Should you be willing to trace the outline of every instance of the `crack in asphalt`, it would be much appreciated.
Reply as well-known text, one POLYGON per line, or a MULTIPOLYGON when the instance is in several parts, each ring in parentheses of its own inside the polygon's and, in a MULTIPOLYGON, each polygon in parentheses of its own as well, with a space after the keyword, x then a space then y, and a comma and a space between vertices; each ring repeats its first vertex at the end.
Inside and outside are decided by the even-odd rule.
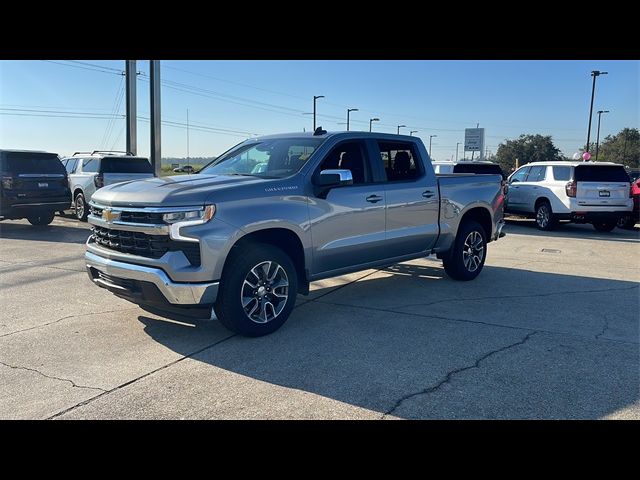
POLYGON ((19 330, 3 334, 0 335, 0 338, 36 329, 45 327, 59 322, 68 319, 72 318, 92 315, 96 315, 106 313, 112 313, 130 310, 136 309, 139 307, 126 307, 128 308, 113 310, 87 313, 70 315, 65 316, 53 321, 19 330))
POLYGON ((65 409, 57 413, 46 418, 46 420, 51 420, 61 416, 79 407, 84 406, 104 396, 128 386, 138 381, 176 364, 188 358, 190 358, 208 349, 216 346, 234 337, 238 336, 238 334, 233 334, 224 338, 182 357, 133 379, 119 385, 109 390, 102 390, 104 392, 65 409))
MULTIPOLYGON (((416 316, 422 318, 432 318, 442 320, 483 325, 510 329, 530 331, 531 327, 524 327, 488 322, 477 320, 462 319, 431 314, 424 314, 413 312, 407 312, 399 311, 376 307, 372 307, 357 305, 342 303, 330 302, 325 300, 317 303, 329 305, 362 309, 397 314, 412 316, 416 316)), ((557 335, 568 335, 583 338, 591 338, 591 335, 583 335, 571 332, 536 328, 536 331, 546 333, 557 335)), ((607 341, 632 345, 638 345, 638 342, 607 338, 598 339, 598 340, 607 341)))
POLYGON ((472 298, 452 298, 437 300, 432 302, 411 304, 390 307, 393 308, 404 308, 418 306, 429 306, 441 303, 450 302, 461 302, 487 300, 496 300, 516 298, 535 298, 571 294, 580 294, 597 293, 613 291, 621 291, 634 289, 640 287, 640 285, 634 285, 629 287, 615 288, 588 290, 567 291, 522 295, 496 296, 492 296, 472 298))
POLYGON ((444 385, 450 382, 454 375, 475 368, 479 368, 481 362, 494 355, 524 344, 534 335, 539 331, 532 331, 519 341, 489 352, 483 355, 474 362, 474 364, 452 370, 447 373, 444 378, 435 385, 406 395, 397 400, 394 406, 383 414, 379 419, 384 419, 388 416, 393 414, 406 400, 422 395, 427 395, 438 390, 444 385))
POLYGON ((601 332, 595 335, 595 339, 599 340, 601 336, 605 333, 608 328, 609 330, 609 320, 608 315, 605 314, 604 317, 604 324, 602 329, 601 332))
POLYGON ((0 361, 0 364, 12 369, 23 370, 34 372, 40 374, 40 375, 50 379, 66 382, 68 382, 73 386, 71 387, 86 389, 99 390, 103 392, 107 391, 98 387, 94 387, 76 384, 73 380, 65 378, 48 375, 40 371, 40 370, 28 367, 11 365, 4 362, 0 361))

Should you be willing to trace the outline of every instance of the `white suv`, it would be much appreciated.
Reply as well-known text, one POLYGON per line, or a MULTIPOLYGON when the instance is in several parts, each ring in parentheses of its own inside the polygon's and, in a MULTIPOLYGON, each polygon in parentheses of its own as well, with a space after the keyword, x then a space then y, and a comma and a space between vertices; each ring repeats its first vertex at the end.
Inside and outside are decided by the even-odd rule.
POLYGON ((128 154, 114 154, 114 152, 105 152, 96 151, 84 154, 79 151, 71 157, 63 158, 62 162, 68 173, 69 185, 72 196, 72 203, 77 218, 82 221, 86 221, 89 211, 88 204, 94 192, 101 187, 115 183, 153 177, 154 173, 150 161, 146 158, 133 156, 128 154))
POLYGON ((568 220, 578 223, 592 223, 596 230, 606 232, 613 230, 620 217, 629 213, 633 207, 633 200, 630 195, 630 180, 623 165, 605 162, 574 162, 558 161, 554 162, 537 162, 528 164, 520 168, 510 175, 508 181, 509 188, 505 212, 534 217, 540 230, 552 230, 559 220, 568 220))

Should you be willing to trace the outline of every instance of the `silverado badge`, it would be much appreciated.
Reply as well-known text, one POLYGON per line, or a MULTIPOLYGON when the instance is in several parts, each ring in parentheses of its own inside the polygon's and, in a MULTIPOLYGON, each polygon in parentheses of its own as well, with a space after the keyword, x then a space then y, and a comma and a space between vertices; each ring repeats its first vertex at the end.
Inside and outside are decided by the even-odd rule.
POLYGON ((108 222, 111 222, 119 218, 120 214, 119 212, 114 212, 110 209, 109 208, 105 208, 102 212, 102 219, 108 222))

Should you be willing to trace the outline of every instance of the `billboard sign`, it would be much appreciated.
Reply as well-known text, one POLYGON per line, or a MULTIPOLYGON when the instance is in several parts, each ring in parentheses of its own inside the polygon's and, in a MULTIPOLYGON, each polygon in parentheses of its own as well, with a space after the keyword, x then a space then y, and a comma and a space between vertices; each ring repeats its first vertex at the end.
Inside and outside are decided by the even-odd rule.
POLYGON ((464 147, 465 151, 474 151, 483 152, 484 148, 484 128, 466 128, 465 131, 465 140, 464 147))

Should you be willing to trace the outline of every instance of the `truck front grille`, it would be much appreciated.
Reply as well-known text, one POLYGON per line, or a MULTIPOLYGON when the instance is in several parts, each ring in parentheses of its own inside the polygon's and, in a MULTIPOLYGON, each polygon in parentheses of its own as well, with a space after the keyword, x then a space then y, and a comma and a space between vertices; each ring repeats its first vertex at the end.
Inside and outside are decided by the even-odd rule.
POLYGON ((96 226, 92 226, 93 237, 96 242, 103 247, 119 252, 157 259, 162 257, 167 251, 182 251, 186 257, 193 266, 200 266, 201 263, 199 243, 172 240, 166 235, 151 235, 143 233, 112 229, 96 226))

